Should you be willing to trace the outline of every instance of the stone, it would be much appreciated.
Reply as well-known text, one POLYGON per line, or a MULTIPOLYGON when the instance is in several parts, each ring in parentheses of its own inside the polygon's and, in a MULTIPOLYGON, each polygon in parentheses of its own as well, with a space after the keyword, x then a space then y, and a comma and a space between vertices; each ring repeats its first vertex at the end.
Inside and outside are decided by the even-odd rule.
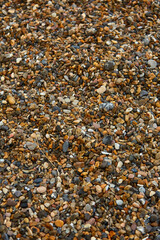
POLYGON ((104 169, 112 164, 112 160, 107 158, 108 157, 104 157, 104 158, 101 165, 99 166, 103 169, 104 169))
POLYGON ((97 185, 96 186, 96 191, 97 193, 101 193, 102 191, 102 190, 101 186, 97 185))
POLYGON ((99 105, 99 109, 102 110, 107 111, 115 109, 114 108, 114 104, 109 102, 105 102, 107 103, 102 103, 99 105))
POLYGON ((106 145, 111 145, 112 143, 112 136, 108 135, 107 135, 103 138, 102 143, 106 145))
POLYGON ((85 209, 86 211, 90 212, 91 211, 91 207, 90 204, 86 204, 85 209))
POLYGON ((35 150, 37 146, 37 144, 33 142, 26 142, 25 145, 29 150, 35 150))
POLYGON ((110 71, 114 69, 115 63, 114 61, 109 61, 105 63, 104 68, 105 70, 110 71))
POLYGON ((61 220, 56 220, 55 223, 56 227, 60 227, 61 228, 64 224, 65 223, 61 220))
POLYGON ((63 147, 63 151, 65 154, 68 150, 69 146, 69 141, 65 141, 63 144, 63 145, 62 149, 63 147))
POLYGON ((16 195, 14 196, 18 198, 22 195, 21 191, 17 190, 19 191, 15 191, 14 195, 16 195))
POLYGON ((156 160, 160 160, 160 151, 156 154, 155 158, 156 160))
POLYGON ((101 86, 101 87, 96 90, 99 94, 103 94, 106 90, 106 86, 104 85, 101 86))
POLYGON ((9 198, 8 200, 7 198, 7 205, 10 206, 15 206, 17 204, 13 199, 9 198))
POLYGON ((119 150, 120 146, 118 143, 115 143, 115 149, 118 150, 119 150))
POLYGON ((37 192, 42 194, 46 192, 46 187, 42 186, 41 186, 37 188, 37 192))
POLYGON ((153 68, 153 69, 157 67, 157 62, 154 60, 150 59, 149 61, 148 59, 148 65, 151 67, 149 68, 153 68))
POLYGON ((158 216, 156 214, 152 214, 150 217, 150 222, 152 223, 158 221, 158 216))
POLYGON ((7 95, 7 99, 9 103, 9 104, 14 105, 15 103, 15 98, 11 95, 7 95))
POLYGON ((120 206, 124 205, 123 204, 123 201, 121 200, 116 200, 116 204, 120 206))

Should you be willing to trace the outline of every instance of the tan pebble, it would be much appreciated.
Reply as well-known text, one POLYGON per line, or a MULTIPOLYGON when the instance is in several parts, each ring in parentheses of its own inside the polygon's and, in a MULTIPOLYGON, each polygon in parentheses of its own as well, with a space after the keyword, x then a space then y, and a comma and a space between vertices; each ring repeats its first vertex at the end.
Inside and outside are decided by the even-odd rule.
POLYGON ((9 228, 10 226, 11 228, 11 222, 9 221, 7 221, 5 225, 9 228))
POLYGON ((7 194, 8 193, 8 189, 6 188, 4 188, 2 189, 4 194, 7 194))
POLYGON ((138 171, 138 175, 139 174, 145 177, 147 176, 147 172, 142 171, 138 171))
POLYGON ((140 208, 140 205, 138 203, 134 202, 133 205, 135 208, 140 208))
POLYGON ((28 218, 24 218, 24 222, 27 223, 29 223, 29 219, 28 218))
POLYGON ((93 127, 97 129, 100 128, 100 124, 93 122, 93 127))
POLYGON ((51 214, 52 219, 53 218, 57 215, 57 211, 52 211, 51 214))
POLYGON ((85 229, 89 229, 91 226, 91 224, 85 224, 84 227, 85 229))
POLYGON ((11 103, 11 105, 15 104, 15 98, 13 96, 9 95, 8 94, 7 99, 10 105, 11 103))
POLYGON ((49 165, 48 162, 45 162, 44 165, 43 165, 45 169, 48 168, 49 165))
POLYGON ((133 179, 134 178, 134 174, 130 174, 129 173, 128 178, 133 179))
POLYGON ((57 227, 62 227, 64 224, 65 223, 61 220, 57 220, 56 219, 55 224, 57 227))
POLYGON ((97 185, 96 184, 96 189, 97 193, 101 193, 102 191, 102 190, 101 186, 97 185))
POLYGON ((160 150, 156 155, 156 160, 159 160, 160 158, 160 150))
POLYGON ((46 187, 42 186, 41 186, 37 188, 37 192, 40 193, 45 193, 46 191, 46 187))

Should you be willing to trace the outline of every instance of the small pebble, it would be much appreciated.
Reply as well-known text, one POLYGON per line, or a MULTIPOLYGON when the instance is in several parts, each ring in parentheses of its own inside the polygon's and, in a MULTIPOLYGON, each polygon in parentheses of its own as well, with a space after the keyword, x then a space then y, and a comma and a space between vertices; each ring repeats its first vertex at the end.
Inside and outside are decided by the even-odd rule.
POLYGON ((116 200, 116 204, 120 206, 124 205, 123 204, 123 201, 121 200, 116 200))
POLYGON ((46 187, 42 186, 41 186, 37 188, 37 192, 40 193, 45 193, 46 191, 46 187))
POLYGON ((153 67, 153 69, 157 67, 157 62, 154 60, 148 60, 148 64, 152 69, 153 67))

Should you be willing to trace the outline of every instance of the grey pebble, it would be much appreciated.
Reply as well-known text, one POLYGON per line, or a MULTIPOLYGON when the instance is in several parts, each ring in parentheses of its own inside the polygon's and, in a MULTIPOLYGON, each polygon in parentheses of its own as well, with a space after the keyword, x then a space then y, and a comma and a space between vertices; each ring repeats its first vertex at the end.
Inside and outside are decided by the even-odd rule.
POLYGON ((101 110, 108 111, 113 109, 114 108, 114 104, 109 102, 105 103, 101 103, 99 106, 100 111, 101 110))
POLYGON ((35 150, 37 146, 37 144, 32 142, 26 142, 25 145, 29 150, 35 150))
POLYGON ((140 97, 144 97, 148 96, 148 92, 144 90, 143 89, 140 93, 140 97))
POLYGON ((105 63, 104 68, 105 70, 109 71, 113 70, 115 65, 114 61, 109 61, 105 63))
POLYGON ((19 190, 14 193, 14 194, 17 198, 21 196, 22 195, 21 190, 20 192, 19 190))
POLYGON ((102 162, 101 166, 99 166, 103 169, 111 165, 112 163, 112 161, 106 157, 105 157, 102 162))
POLYGON ((91 207, 90 204, 86 204, 85 209, 86 211, 90 212, 91 211, 91 207))
POLYGON ((111 145, 112 143, 112 136, 108 135, 107 135, 103 138, 102 143, 106 145, 111 145))
POLYGON ((69 145, 69 141, 65 141, 62 148, 64 153, 66 153, 68 151, 69 145))
POLYGON ((156 68, 157 66, 157 62, 154 60, 150 60, 152 59, 148 60, 148 64, 150 67, 151 68, 156 68))

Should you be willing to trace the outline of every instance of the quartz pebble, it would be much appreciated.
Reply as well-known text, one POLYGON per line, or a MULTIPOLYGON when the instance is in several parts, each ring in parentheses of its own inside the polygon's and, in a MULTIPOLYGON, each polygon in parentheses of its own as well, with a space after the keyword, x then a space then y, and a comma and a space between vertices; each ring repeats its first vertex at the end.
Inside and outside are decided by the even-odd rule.
POLYGON ((42 186, 41 186, 37 188, 37 192, 40 193, 45 193, 46 191, 46 187, 42 186))

